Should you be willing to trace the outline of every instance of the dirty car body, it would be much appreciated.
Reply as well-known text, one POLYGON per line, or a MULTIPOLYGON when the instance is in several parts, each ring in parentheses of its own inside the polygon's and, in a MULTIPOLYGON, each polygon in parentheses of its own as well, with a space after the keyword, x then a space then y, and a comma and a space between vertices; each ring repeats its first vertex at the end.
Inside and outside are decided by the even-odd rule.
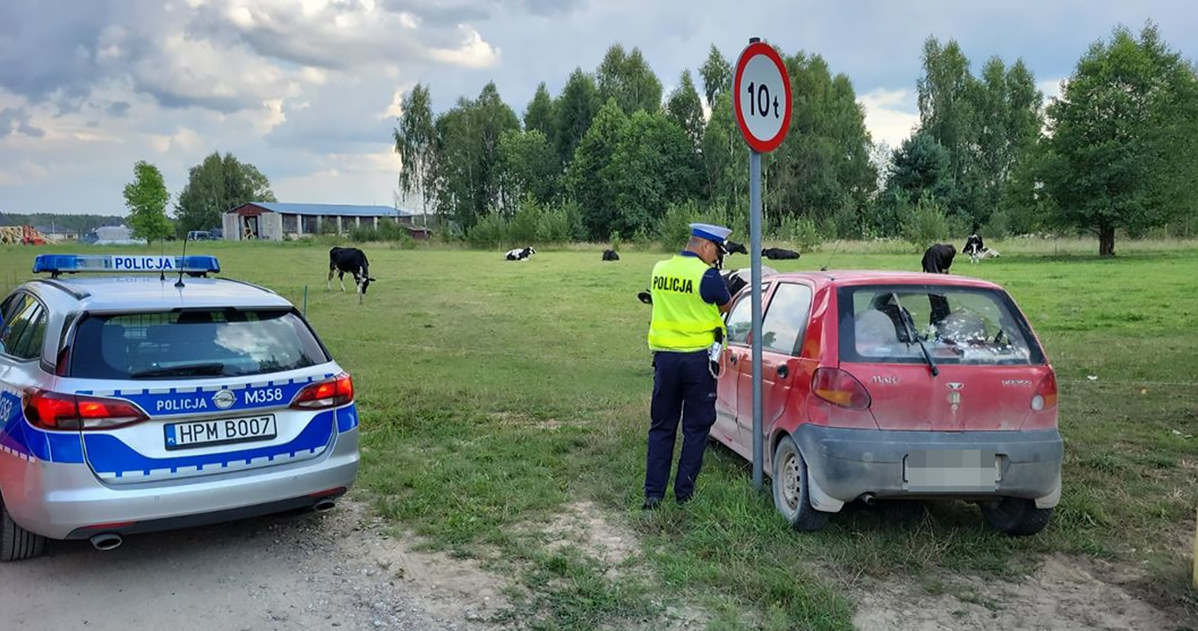
MULTIPOLYGON (((882 499, 957 499, 977 502, 990 525, 1011 535, 1033 534, 1045 526, 1060 497, 1063 448, 1057 422, 1056 376, 1031 326, 1009 295, 999 285, 967 277, 886 272, 814 272, 773 275, 763 283, 763 470, 772 478, 777 508, 797 530, 816 530, 848 502, 882 499)), ((753 443, 750 291, 744 289, 736 297, 727 318, 729 340, 721 357, 716 420, 711 436, 751 460, 753 443)))

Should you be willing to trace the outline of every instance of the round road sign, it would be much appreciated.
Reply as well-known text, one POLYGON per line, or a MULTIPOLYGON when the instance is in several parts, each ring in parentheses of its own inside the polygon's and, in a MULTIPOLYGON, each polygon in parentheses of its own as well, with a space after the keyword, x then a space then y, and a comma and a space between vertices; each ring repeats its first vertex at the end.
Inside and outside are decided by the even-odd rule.
POLYGON ((733 90, 734 108, 739 128, 751 148, 759 153, 767 153, 777 148, 788 132, 791 115, 792 93, 788 74, 782 60, 773 47, 763 42, 757 41, 749 44, 741 54, 736 67, 733 90))

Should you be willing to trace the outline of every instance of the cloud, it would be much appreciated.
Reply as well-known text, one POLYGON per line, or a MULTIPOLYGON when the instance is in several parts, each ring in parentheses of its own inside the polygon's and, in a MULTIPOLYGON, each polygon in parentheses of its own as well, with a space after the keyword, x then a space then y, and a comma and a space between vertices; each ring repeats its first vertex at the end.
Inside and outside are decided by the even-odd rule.
POLYGON ((45 131, 29 124, 29 116, 21 111, 9 108, 0 110, 0 136, 12 134, 20 134, 34 138, 38 138, 45 135, 45 131))
POLYGON ((865 111, 865 124, 871 135, 873 142, 877 144, 884 142, 892 148, 897 148, 918 127, 919 119, 914 90, 901 90, 877 89, 861 95, 858 100, 865 111))

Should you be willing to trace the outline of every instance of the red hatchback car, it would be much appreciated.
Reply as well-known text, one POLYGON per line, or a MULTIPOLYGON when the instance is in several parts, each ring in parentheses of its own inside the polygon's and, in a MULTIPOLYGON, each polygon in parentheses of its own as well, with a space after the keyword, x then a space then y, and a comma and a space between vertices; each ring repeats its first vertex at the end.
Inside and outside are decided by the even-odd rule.
MULTIPOLYGON (((1009 295, 995 283, 958 276, 921 273, 830 271, 771 275, 763 279, 763 471, 772 478, 775 506, 796 530, 819 530, 847 501, 885 499, 957 499, 977 502, 989 525, 1010 535, 1030 535, 1044 529, 1060 497, 1063 444, 1058 428, 1057 387, 1054 372, 1031 326, 1009 295)), ((728 335, 720 363, 716 420, 710 436, 749 460, 752 456, 752 376, 750 291, 742 289, 726 317, 728 335)))

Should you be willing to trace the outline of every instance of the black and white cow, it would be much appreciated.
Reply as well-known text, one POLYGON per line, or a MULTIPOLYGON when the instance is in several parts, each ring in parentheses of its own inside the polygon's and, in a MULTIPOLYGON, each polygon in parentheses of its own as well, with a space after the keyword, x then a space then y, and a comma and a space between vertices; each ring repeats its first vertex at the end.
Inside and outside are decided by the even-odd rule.
POLYGON ((747 255, 748 253, 747 249, 743 243, 738 243, 727 239, 724 243, 724 251, 728 254, 740 253, 741 254, 747 255))
POLYGON ((983 254, 986 250, 982 239, 978 234, 974 233, 969 236, 961 252, 970 256, 972 263, 976 263, 982 258, 984 258, 983 254))
POLYGON ((524 248, 518 248, 510 250, 506 253, 506 260, 511 261, 526 261, 531 255, 536 253, 535 249, 531 247, 526 247, 524 248))
POLYGON ((330 251, 329 258, 329 267, 327 288, 331 290, 331 282, 335 272, 341 284, 341 290, 345 291, 343 277, 345 273, 351 273, 356 285, 360 303, 370 283, 376 280, 370 276, 368 260, 364 252, 356 248, 333 247, 330 251))
POLYGON ((611 249, 607 249, 603 251, 602 258, 603 261, 619 261, 620 259, 618 253, 611 249))
POLYGON ((762 250, 762 256, 768 259, 775 260, 787 260, 800 258, 800 253, 794 251, 781 248, 766 248, 762 250))
POLYGON ((951 244, 937 243, 928 248, 925 252, 922 259, 922 267, 924 272, 929 273, 940 273, 947 274, 955 256, 956 250, 951 244))

